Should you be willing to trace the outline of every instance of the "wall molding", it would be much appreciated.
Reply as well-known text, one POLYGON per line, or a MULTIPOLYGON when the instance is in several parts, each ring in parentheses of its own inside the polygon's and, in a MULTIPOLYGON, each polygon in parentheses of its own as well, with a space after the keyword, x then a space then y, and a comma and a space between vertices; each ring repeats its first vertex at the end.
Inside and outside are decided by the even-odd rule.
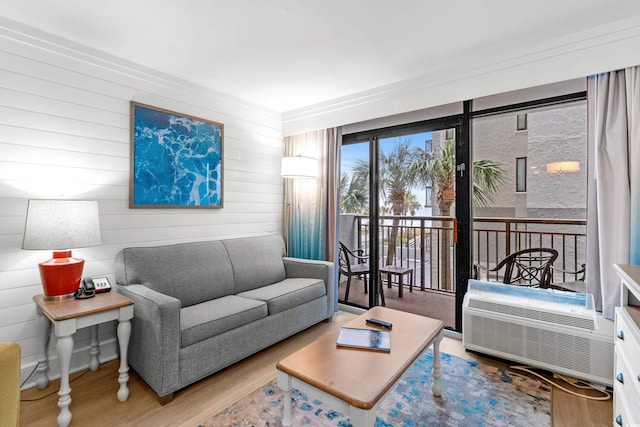
POLYGON ((281 117, 280 113, 223 92, 182 79, 125 59, 52 34, 0 16, 0 36, 15 41, 49 52, 91 65, 99 67, 110 72, 116 72, 129 78, 133 77, 146 82, 180 91, 196 93, 209 97, 215 97, 230 105, 274 117, 281 117))
POLYGON ((640 49, 635 48, 640 44, 640 16, 633 17, 532 45, 491 58, 481 57, 477 54, 473 57, 463 59, 455 66, 440 70, 411 79, 295 110, 283 112, 283 134, 287 136, 317 129, 343 125, 461 101, 494 94, 584 77, 598 73, 640 64, 640 49))

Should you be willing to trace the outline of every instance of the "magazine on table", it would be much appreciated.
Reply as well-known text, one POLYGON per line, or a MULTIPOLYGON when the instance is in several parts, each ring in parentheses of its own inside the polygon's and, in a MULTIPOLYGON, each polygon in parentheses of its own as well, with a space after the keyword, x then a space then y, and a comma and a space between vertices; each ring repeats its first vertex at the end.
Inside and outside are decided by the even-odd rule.
POLYGON ((341 347, 363 349, 386 352, 390 352, 390 332, 381 330, 371 329, 357 328, 341 327, 336 346, 341 347))

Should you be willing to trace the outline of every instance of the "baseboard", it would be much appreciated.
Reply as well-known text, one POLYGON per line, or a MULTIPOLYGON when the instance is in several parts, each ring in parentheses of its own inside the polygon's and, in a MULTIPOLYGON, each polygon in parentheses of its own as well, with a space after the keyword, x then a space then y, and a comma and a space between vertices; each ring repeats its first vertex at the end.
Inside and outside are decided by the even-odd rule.
MULTIPOLYGON (((89 368, 90 360, 90 346, 88 343, 79 347, 75 346, 72 355, 70 367, 70 373, 78 372, 89 368)), ((114 337, 100 342, 98 358, 101 364, 119 358, 118 352, 117 339, 114 337)), ((36 373, 37 361, 26 365, 21 366, 21 390, 25 390, 36 386, 36 373)), ((60 366, 57 353, 55 349, 49 349, 49 359, 48 376, 50 381, 55 380, 60 378, 60 366)))
POLYGON ((444 329, 443 331, 443 335, 449 338, 457 339, 458 340, 462 341, 462 333, 460 332, 448 329, 444 329))
POLYGON ((362 308, 353 306, 346 304, 339 303, 338 306, 339 311, 347 312, 359 315, 364 313, 367 310, 362 308))

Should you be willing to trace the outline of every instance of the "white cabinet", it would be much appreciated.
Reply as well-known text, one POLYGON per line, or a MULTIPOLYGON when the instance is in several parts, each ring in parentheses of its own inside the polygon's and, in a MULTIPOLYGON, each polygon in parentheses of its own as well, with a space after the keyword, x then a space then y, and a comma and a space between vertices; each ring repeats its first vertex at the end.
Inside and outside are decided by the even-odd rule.
POLYGON ((621 307, 616 308, 615 333, 614 391, 614 425, 631 426, 640 425, 640 266, 634 265, 620 265, 616 264, 615 267, 621 279, 621 307))

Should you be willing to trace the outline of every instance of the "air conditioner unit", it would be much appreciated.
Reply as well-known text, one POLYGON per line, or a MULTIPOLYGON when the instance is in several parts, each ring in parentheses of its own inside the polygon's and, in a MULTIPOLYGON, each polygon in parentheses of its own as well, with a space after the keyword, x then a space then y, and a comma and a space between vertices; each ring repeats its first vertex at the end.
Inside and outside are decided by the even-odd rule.
POLYGON ((463 348, 600 384, 612 386, 614 373, 614 324, 596 313, 593 302, 593 295, 494 283, 474 280, 469 280, 468 290, 463 303, 463 348))

